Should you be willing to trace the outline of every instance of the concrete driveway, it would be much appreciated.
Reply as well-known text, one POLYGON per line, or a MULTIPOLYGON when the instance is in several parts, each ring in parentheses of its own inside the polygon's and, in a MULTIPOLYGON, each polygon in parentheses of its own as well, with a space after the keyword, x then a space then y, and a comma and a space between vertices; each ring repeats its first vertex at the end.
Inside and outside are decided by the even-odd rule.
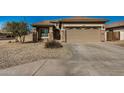
POLYGON ((71 50, 73 55, 71 59, 50 59, 42 60, 35 62, 30 63, 17 66, 9 68, 2 70, 0 70, 0 75, 19 75, 24 76, 22 75, 39 76, 119 76, 124 75, 124 48, 122 47, 121 47, 106 43, 86 43, 80 44, 76 43, 78 44, 68 44, 68 47, 70 47, 70 52, 71 50))

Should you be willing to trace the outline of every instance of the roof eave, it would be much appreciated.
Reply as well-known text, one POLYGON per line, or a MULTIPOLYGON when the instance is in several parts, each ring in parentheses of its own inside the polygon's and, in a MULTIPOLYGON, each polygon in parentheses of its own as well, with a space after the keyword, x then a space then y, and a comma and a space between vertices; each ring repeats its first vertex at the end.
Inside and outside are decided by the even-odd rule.
POLYGON ((119 27, 124 27, 124 25, 119 25, 121 26, 116 26, 106 27, 106 29, 118 28, 119 27))
POLYGON ((108 20, 106 21, 59 21, 62 22, 71 22, 69 23, 73 22, 77 23, 75 22, 83 22, 81 23, 85 22, 83 23, 87 22, 89 23, 92 22, 96 23, 97 22, 101 22, 105 23, 109 21, 108 20))
POLYGON ((51 27, 55 25, 42 25, 38 24, 40 25, 34 24, 31 26, 36 27, 51 27))

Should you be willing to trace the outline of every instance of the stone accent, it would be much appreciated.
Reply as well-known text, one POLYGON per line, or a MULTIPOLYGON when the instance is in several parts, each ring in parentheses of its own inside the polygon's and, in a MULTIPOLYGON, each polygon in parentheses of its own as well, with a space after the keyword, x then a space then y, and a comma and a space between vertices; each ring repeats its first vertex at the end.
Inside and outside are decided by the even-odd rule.
POLYGON ((33 37, 33 42, 37 42, 38 40, 38 34, 36 30, 37 29, 33 29, 33 35, 32 33, 33 37))
POLYGON ((61 29, 64 29, 64 24, 61 24, 61 29))
POLYGON ((57 29, 59 29, 59 23, 57 23, 56 26, 57 29))
POLYGON ((101 42, 105 42, 106 41, 105 38, 105 29, 104 25, 102 26, 101 27, 101 33, 100 31, 101 35, 101 42))
POLYGON ((65 29, 63 29, 60 31, 61 39, 60 37, 61 41, 61 42, 65 42, 66 41, 65 38, 66 40, 65 33, 65 29))
POLYGON ((49 30, 48 37, 50 41, 53 40, 53 27, 49 27, 49 30))
POLYGON ((100 31, 101 35, 101 42, 105 42, 105 31, 103 30, 100 31))

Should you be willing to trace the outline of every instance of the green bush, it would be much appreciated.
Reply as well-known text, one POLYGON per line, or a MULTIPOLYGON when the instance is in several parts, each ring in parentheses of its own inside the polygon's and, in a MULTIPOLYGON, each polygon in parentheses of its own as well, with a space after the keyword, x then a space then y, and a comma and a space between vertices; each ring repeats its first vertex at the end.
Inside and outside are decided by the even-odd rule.
POLYGON ((59 48, 63 47, 62 44, 56 41, 49 41, 45 43, 45 48, 59 48))

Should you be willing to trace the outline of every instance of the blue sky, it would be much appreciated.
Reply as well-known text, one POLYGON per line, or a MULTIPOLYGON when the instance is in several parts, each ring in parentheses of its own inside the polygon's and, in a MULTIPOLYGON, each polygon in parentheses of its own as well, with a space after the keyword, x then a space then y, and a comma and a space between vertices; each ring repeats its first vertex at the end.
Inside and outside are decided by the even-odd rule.
MULTIPOLYGON (((46 20, 51 20, 65 18, 72 17, 70 16, 0 16, 0 28, 2 28, 3 24, 9 21, 24 21, 24 20, 30 24, 41 21, 46 20)), ((120 21, 124 21, 124 16, 88 16, 86 17, 97 18, 103 18, 111 20, 108 22, 108 23, 120 21)))

